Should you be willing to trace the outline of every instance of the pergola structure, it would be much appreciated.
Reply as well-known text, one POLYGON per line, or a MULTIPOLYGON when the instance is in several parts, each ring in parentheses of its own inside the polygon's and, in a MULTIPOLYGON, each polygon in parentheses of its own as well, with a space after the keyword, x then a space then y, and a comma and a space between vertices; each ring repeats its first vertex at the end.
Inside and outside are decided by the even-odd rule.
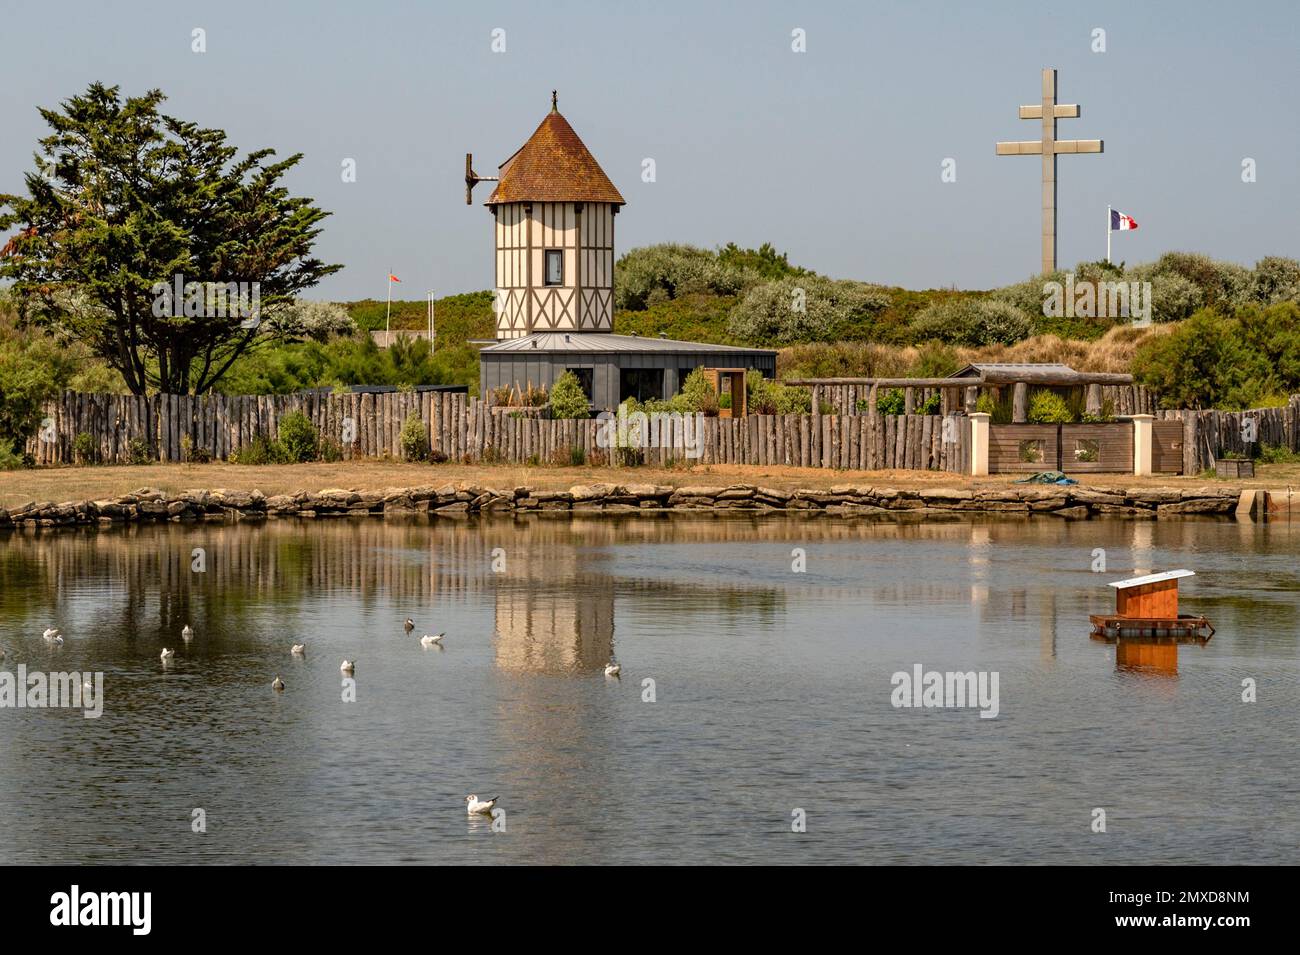
POLYGON ((785 379, 786 384, 812 388, 812 411, 816 414, 823 389, 839 386, 869 387, 868 412, 875 413, 879 389, 902 389, 904 397, 904 414, 916 413, 918 392, 935 389, 945 394, 944 407, 952 409, 960 408, 969 413, 975 411, 981 388, 1010 386, 1013 390, 1013 423, 1028 421, 1028 391, 1030 387, 1086 387, 1086 411, 1099 416, 1103 409, 1102 385, 1132 385, 1134 378, 1128 374, 1078 372, 1066 365, 1057 363, 974 363, 945 378, 890 378, 862 377, 785 379))

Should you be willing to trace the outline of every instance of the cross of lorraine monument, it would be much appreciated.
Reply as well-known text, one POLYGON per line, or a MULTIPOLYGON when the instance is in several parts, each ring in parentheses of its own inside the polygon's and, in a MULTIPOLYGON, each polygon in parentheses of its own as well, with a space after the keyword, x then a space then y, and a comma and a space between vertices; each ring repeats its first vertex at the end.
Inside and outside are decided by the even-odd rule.
POLYGON ((1057 140, 1056 135, 1056 120, 1064 118, 1079 118, 1081 109, 1077 104, 1065 105, 1056 103, 1057 87, 1057 70, 1045 67, 1042 71, 1042 100, 1040 105, 1023 105, 1019 107, 1019 119, 1041 119, 1042 132, 1040 140, 996 143, 996 155, 1042 155, 1042 272, 1050 272, 1056 269, 1056 220, 1057 186, 1056 163, 1057 155, 1064 154, 1103 153, 1103 140, 1057 140))

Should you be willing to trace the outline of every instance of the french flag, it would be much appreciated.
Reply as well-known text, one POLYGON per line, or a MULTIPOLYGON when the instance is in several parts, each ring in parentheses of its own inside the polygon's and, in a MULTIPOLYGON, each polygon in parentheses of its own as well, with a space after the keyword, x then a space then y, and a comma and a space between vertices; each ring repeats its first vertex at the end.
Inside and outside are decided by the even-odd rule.
POLYGON ((1138 224, 1132 217, 1112 209, 1110 215, 1111 215, 1110 226, 1111 231, 1125 231, 1138 229, 1138 224))

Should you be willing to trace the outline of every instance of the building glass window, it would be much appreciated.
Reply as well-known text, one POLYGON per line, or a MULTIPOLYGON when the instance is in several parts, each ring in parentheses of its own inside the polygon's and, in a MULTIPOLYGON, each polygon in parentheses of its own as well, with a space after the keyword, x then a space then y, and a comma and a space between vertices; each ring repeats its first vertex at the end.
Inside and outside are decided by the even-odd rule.
POLYGON ((592 368, 568 368, 567 370, 573 373, 577 379, 588 401, 593 401, 594 371, 592 368))
POLYGON ((545 253, 545 285, 550 286, 558 286, 563 284, 563 250, 547 249, 545 253))
POLYGON ((630 397, 640 402, 653 399, 663 399, 664 381, 664 370, 660 368, 621 368, 620 373, 620 390, 619 399, 620 403, 630 397))

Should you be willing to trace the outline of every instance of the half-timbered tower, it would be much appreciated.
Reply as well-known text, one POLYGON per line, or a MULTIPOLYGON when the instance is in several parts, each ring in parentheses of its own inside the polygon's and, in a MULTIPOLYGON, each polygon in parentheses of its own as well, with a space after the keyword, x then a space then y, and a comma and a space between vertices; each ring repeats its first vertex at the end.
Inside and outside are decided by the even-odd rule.
POLYGON ((497 185, 486 203, 495 218, 497 340, 507 340, 538 332, 612 332, 613 309, 614 221, 624 199, 559 110, 553 93, 552 108, 525 144, 500 166, 497 185))
POLYGON ((480 394, 519 393, 530 387, 551 388, 564 373, 573 373, 594 409, 612 410, 629 397, 643 400, 671 398, 694 368, 759 370, 768 379, 776 375, 776 352, 769 350, 613 334, 614 220, 625 201, 558 109, 553 91, 551 110, 526 143, 499 167, 498 177, 479 176, 473 169, 472 153, 466 156, 465 180, 467 205, 477 182, 497 182, 486 203, 494 218, 496 340, 480 350, 480 394))

